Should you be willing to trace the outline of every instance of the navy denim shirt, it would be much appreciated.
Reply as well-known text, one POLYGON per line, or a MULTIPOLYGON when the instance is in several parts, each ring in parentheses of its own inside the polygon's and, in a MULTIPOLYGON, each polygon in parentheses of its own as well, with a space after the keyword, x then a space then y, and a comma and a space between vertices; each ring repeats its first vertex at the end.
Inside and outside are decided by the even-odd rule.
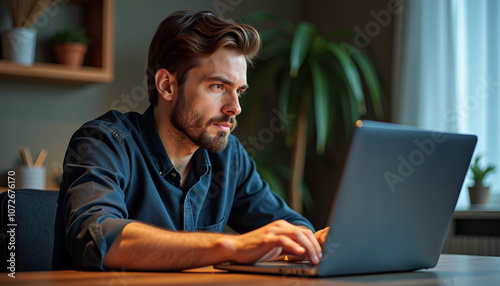
POLYGON ((142 115, 134 112, 123 114, 113 110, 98 118, 83 125, 71 138, 65 157, 56 218, 53 263, 54 269, 103 269, 103 258, 122 229, 128 222, 139 221, 170 230, 222 232, 227 224, 239 233, 248 232, 278 219, 284 219, 294 224, 306 226, 314 230, 310 222, 289 208, 282 199, 272 192, 256 171, 256 166, 236 137, 230 135, 228 145, 222 152, 214 153, 201 148, 195 152, 191 169, 185 189, 180 188, 180 176, 169 159, 155 127, 152 106, 142 115))

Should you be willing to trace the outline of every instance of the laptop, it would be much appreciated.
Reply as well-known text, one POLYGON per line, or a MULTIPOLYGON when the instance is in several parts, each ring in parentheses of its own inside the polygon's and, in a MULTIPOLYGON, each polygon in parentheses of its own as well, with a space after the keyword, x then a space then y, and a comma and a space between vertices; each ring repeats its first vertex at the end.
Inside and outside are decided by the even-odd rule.
POLYGON ((295 262, 275 261, 244 265, 229 262, 215 265, 215 269, 223 269, 231 271, 319 277, 409 271, 436 267, 456 205, 478 138, 473 135, 435 132, 397 124, 371 121, 357 121, 340 183, 336 191, 329 219, 330 230, 323 248, 323 256, 319 265, 313 265, 306 261, 295 262))

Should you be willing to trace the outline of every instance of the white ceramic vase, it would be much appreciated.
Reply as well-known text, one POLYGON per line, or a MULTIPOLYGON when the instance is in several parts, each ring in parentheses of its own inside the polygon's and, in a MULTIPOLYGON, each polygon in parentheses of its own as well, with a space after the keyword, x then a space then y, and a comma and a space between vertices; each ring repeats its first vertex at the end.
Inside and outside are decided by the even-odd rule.
POLYGON ((19 166, 16 171, 16 189, 39 189, 44 190, 46 187, 46 170, 44 166, 40 167, 31 167, 31 168, 24 166, 19 166))
POLYGON ((15 27, 10 30, 3 33, 2 36, 2 43, 3 59, 10 60, 18 64, 30 66, 33 65, 35 57, 36 41, 37 30, 33 28, 15 27))

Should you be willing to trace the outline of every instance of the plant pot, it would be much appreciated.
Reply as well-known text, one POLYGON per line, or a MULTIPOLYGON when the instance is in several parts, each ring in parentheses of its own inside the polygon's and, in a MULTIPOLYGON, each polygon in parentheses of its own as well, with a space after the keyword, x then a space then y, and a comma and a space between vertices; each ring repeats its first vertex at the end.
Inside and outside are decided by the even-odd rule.
POLYGON ((2 36, 2 53, 4 59, 13 61, 15 63, 29 66, 33 65, 35 56, 37 30, 33 28, 15 27, 10 30, 3 33, 2 36))
POLYGON ((469 193, 470 203, 471 205, 480 204, 487 204, 489 201, 490 193, 490 189, 489 187, 475 186, 473 187, 469 187, 469 193))
POLYGON ((88 48, 88 46, 84 44, 80 43, 60 43, 54 45, 55 55, 56 53, 56 59, 58 63, 64 64, 74 68, 81 66, 83 64, 84 58, 88 48))

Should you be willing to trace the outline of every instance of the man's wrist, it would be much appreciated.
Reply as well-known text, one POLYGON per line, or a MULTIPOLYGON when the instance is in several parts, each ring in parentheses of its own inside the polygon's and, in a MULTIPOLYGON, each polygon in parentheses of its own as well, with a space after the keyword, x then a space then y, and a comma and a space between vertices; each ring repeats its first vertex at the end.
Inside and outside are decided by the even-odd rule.
POLYGON ((230 262, 236 261, 237 257, 237 251, 235 245, 235 241, 236 235, 228 234, 223 234, 215 240, 214 245, 215 254, 220 255, 219 260, 222 262, 232 261, 230 262))

